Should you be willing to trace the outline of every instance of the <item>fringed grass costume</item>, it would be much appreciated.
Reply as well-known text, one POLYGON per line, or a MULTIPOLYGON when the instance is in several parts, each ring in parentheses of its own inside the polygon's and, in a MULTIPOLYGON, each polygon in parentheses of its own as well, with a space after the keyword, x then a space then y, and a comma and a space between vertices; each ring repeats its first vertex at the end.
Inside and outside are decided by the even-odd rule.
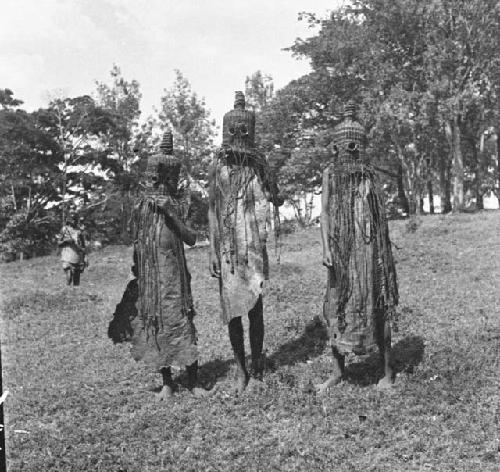
POLYGON ((267 231, 266 227, 269 217, 269 204, 263 187, 263 183, 254 166, 247 163, 235 163, 222 151, 215 160, 213 172, 215 176, 214 187, 215 206, 218 235, 216 242, 216 248, 220 261, 220 290, 223 322, 227 323, 234 317, 246 316, 255 305, 262 293, 263 283, 268 277, 267 253, 266 249, 267 231))
MULTIPOLYGON (((190 283, 191 277, 186 264, 183 241, 179 228, 180 224, 181 205, 176 194, 180 162, 171 155, 171 143, 167 147, 162 143, 163 154, 152 155, 148 160, 146 175, 147 191, 134 209, 134 267, 137 280, 137 290, 129 291, 137 296, 136 306, 138 311, 129 310, 129 328, 132 333, 132 355, 136 361, 141 360, 153 368, 158 370, 172 366, 185 367, 197 361, 196 331, 193 321, 194 313, 190 283), (174 182, 167 191, 170 178, 174 182)), ((126 328, 128 323, 114 322, 126 328)), ((116 318, 121 317, 117 306, 116 318)), ((131 305, 124 302, 124 307, 131 305)))
MULTIPOLYGON (((245 100, 242 92, 237 92, 234 110, 225 114, 223 122, 223 145, 216 156, 211 170, 210 189, 211 198, 214 203, 216 224, 215 233, 215 251, 220 262, 220 289, 223 323, 229 323, 233 318, 245 316, 258 302, 262 294, 264 280, 268 278, 268 260, 266 247, 267 237, 267 229, 270 224, 270 200, 278 204, 277 189, 271 178, 266 158, 254 150, 255 114, 245 109, 245 100)), ((274 221, 279 223, 279 218, 275 216, 274 221)), ((274 212, 278 211, 275 205, 274 212)))
POLYGON ((193 320, 194 314, 190 283, 191 277, 187 268, 182 240, 169 223, 169 216, 176 211, 174 205, 168 204, 159 205, 154 197, 146 197, 141 201, 136 209, 137 226, 136 241, 134 247, 137 257, 138 285, 138 301, 137 306, 140 316, 131 323, 134 334, 132 338, 132 354, 135 360, 141 360, 157 368, 172 366, 184 367, 197 361, 196 332, 193 320))
POLYGON ((325 172, 324 184, 328 193, 328 225, 327 242, 331 255, 331 266, 328 271, 327 287, 324 306, 324 315, 330 328, 330 340, 340 354, 365 354, 377 347, 384 346, 384 324, 392 319, 398 300, 398 291, 395 267, 382 195, 376 182, 376 176, 365 155, 365 133, 363 127, 354 120, 354 107, 350 104, 346 109, 345 120, 334 130, 334 161, 325 172))

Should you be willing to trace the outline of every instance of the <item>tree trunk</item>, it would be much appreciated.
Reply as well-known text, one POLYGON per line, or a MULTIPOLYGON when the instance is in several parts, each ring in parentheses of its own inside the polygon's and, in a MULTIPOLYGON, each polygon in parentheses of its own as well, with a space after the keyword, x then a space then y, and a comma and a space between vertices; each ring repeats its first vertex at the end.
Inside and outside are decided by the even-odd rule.
POLYGON ((452 139, 452 164, 453 186, 453 197, 452 212, 458 212, 463 211, 464 207, 464 166, 461 145, 461 139, 460 120, 458 115, 455 115, 453 121, 450 123, 452 139))
MULTIPOLYGON (((497 163, 497 188, 500 189, 500 126, 499 126, 496 133, 496 143, 497 163)), ((497 197, 500 195, 500 191, 499 190, 497 197)))
POLYGON ((452 208, 451 205, 450 193, 451 185, 450 181, 449 162, 445 156, 441 156, 439 161, 440 167, 440 184, 441 206, 441 213, 450 213, 452 208))
POLYGON ((410 213, 409 202, 405 192, 403 178, 403 168, 400 160, 398 160, 397 173, 397 182, 398 198, 401 210, 408 215, 410 213))
POLYGON ((17 212, 18 208, 17 205, 17 201, 15 193, 14 185, 12 183, 11 185, 11 189, 13 205, 15 211, 17 212))
POLYGON ((476 169, 475 176, 475 185, 476 207, 477 210, 483 210, 484 208, 483 200, 482 183, 484 172, 484 148, 485 136, 482 132, 479 141, 479 151, 474 145, 474 153, 476 169))
POLYGON ((429 212, 430 214, 434 214, 435 212, 433 198, 434 198, 432 180, 430 176, 429 177, 427 181, 427 187, 429 203, 429 212))
POLYGON ((412 191, 410 190, 408 193, 408 214, 411 216, 416 214, 418 205, 417 206, 417 201, 416 197, 412 191))

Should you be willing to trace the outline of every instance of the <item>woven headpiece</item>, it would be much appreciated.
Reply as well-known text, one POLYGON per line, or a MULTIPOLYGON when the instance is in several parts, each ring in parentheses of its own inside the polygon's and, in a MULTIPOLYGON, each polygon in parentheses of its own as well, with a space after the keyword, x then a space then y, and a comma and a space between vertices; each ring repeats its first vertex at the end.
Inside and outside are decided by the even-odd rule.
POLYGON ((166 155, 172 155, 173 153, 173 135, 171 131, 166 131, 163 136, 162 143, 161 141, 160 148, 161 152, 166 155))
POLYGON ((250 152, 254 151, 255 145, 255 113, 245 109, 245 97, 242 91, 236 91, 235 96, 234 109, 226 113, 223 118, 223 139, 222 146, 226 149, 241 153, 250 152))
POLYGON ((164 135, 160 147, 160 153, 154 154, 148 157, 144 175, 145 179, 145 184, 148 193, 164 193, 167 182, 174 180, 177 181, 179 176, 181 164, 180 160, 173 155, 173 137, 171 132, 167 131, 164 135))
POLYGON ((335 127, 333 133, 333 141, 332 146, 335 156, 335 163, 341 165, 358 163, 360 164, 367 163, 366 146, 367 136, 364 128, 356 119, 356 106, 353 101, 349 101, 345 107, 342 122, 335 127))

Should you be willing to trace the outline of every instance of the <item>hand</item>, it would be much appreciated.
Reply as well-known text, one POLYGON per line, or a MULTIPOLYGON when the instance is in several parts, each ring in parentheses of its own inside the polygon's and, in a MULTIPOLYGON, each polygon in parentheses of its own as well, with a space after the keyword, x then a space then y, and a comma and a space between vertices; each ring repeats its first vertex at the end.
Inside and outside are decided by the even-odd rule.
POLYGON ((210 273, 212 277, 220 278, 220 263, 218 258, 212 250, 209 257, 209 267, 210 273))
POLYGON ((168 206, 171 201, 170 197, 169 197, 165 195, 155 195, 154 197, 152 196, 148 197, 148 200, 151 205, 156 206, 161 209, 163 209, 168 206))
POLYGON ((324 266, 329 268, 332 267, 333 263, 332 262, 332 257, 331 252, 330 250, 327 250, 323 251, 323 262, 322 262, 324 266))
POLYGON ((273 203, 275 206, 279 207, 283 205, 285 200, 284 201, 284 197, 281 194, 277 194, 277 195, 274 202, 273 203))

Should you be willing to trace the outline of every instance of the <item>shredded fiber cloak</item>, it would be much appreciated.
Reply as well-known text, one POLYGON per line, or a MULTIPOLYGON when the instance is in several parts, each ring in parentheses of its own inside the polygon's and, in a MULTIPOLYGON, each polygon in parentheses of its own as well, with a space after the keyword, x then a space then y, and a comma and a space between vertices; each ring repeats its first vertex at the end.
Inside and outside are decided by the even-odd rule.
POLYGON ((391 320, 398 301, 398 291, 395 266, 393 258, 386 217, 382 198, 377 188, 373 171, 366 167, 356 170, 348 170, 339 166, 330 170, 329 187, 329 232, 328 239, 333 265, 328 272, 327 290, 325 295, 324 314, 330 329, 330 339, 342 355, 351 352, 364 355, 383 343, 384 323, 391 320))
POLYGON ((211 186, 214 195, 217 232, 215 240, 215 249, 220 262, 220 291, 223 323, 227 323, 236 317, 246 316, 258 301, 262 293, 264 280, 268 279, 268 266, 266 246, 267 236, 266 224, 270 216, 270 209, 261 174, 252 166, 232 164, 223 158, 216 158, 214 165, 214 181, 211 186))
POLYGON ((167 208, 158 208, 152 198, 144 198, 135 209, 135 232, 136 240, 134 246, 135 271, 137 275, 136 308, 135 316, 131 317, 128 326, 132 333, 132 356, 136 361, 141 360, 155 369, 172 366, 185 367, 197 361, 196 331, 193 321, 194 311, 190 283, 191 277, 187 268, 182 239, 168 226, 168 211, 176 211, 173 203, 167 208))

